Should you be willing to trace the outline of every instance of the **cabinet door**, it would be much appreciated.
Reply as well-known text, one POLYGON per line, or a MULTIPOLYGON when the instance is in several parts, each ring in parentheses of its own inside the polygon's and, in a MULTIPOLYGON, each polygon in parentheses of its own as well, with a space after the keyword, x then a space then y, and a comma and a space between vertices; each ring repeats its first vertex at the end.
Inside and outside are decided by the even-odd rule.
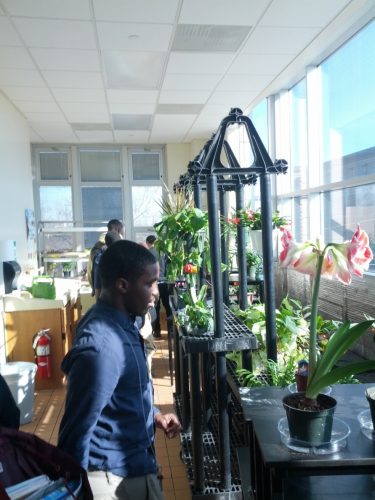
POLYGON ((24 361, 35 362, 32 344, 34 335, 42 329, 50 329, 49 335, 51 336, 51 378, 47 379, 41 379, 37 373, 36 379, 36 389, 54 389, 62 386, 63 378, 63 374, 61 370, 61 364, 63 357, 63 343, 62 334, 63 330, 61 322, 61 313, 60 309, 49 309, 47 310, 24 311, 10 312, 5 313, 6 356, 8 361, 24 361))

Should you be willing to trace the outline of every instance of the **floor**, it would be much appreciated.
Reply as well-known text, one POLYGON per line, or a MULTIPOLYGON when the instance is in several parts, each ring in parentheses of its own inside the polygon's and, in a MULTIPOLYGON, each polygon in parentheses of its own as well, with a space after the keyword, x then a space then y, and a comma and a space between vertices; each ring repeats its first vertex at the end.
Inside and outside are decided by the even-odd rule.
MULTIPOLYGON (((186 500, 191 499, 189 484, 186 475, 185 467, 180 459, 180 444, 179 437, 171 440, 165 438, 163 431, 157 430, 156 439, 156 450, 163 477, 163 488, 166 500, 186 500)), ((21 427, 22 431, 33 433, 52 444, 56 444, 59 426, 63 411, 65 395, 65 388, 55 390, 46 390, 37 392, 34 407, 34 414, 32 422, 21 427)), ((174 412, 173 403, 173 394, 174 388, 171 384, 168 368, 168 348, 166 331, 162 330, 162 340, 155 343, 157 349, 153 359, 153 373, 155 396, 155 403, 163 413, 174 412)))

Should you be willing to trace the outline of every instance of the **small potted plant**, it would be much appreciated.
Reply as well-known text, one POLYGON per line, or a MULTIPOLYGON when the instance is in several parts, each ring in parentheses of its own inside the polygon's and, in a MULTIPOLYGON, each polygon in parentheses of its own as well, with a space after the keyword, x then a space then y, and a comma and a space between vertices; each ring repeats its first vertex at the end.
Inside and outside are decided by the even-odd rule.
POLYGON ((64 277, 67 278, 71 277, 71 275, 73 268, 73 262, 71 261, 66 261, 68 262, 64 262, 62 266, 63 274, 64 277))
POLYGON ((247 250, 246 253, 246 262, 247 262, 249 278, 253 280, 257 279, 257 275, 259 278, 259 270, 262 263, 262 258, 258 253, 258 252, 251 250, 247 250))
POLYGON ((333 418, 336 402, 334 398, 320 394, 322 389, 348 376, 375 369, 375 360, 367 360, 336 367, 337 363, 350 348, 372 325, 374 320, 370 319, 357 324, 352 324, 348 321, 344 322, 330 337, 325 346, 323 353, 319 356, 317 332, 318 302, 321 276, 334 277, 345 284, 350 284, 352 275, 362 276, 364 271, 368 269, 373 256, 369 243, 368 235, 358 226, 351 240, 343 243, 329 243, 323 246, 320 241, 300 243, 295 242, 291 233, 288 229, 282 228, 283 234, 281 240, 283 245, 283 249, 280 255, 280 263, 282 267, 289 267, 299 272, 306 273, 313 277, 312 297, 309 336, 309 349, 306 391, 289 395, 282 400, 287 414, 290 436, 295 439, 315 445, 330 441, 332 428, 333 418))
POLYGON ((180 322, 185 328, 189 335, 201 335, 213 330, 213 313, 212 308, 207 307, 205 300, 208 287, 207 285, 203 285, 200 290, 197 297, 194 287, 190 287, 183 297, 186 305, 180 316, 180 322))

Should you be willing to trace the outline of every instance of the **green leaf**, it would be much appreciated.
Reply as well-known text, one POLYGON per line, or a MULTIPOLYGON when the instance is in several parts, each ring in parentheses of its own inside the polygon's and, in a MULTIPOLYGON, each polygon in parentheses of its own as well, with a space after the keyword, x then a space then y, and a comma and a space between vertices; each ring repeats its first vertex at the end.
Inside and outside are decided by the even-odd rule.
POLYGON ((350 363, 344 366, 333 369, 328 373, 320 377, 319 375, 315 377, 313 382, 309 384, 309 386, 306 392, 306 397, 313 399, 315 399, 320 392, 323 388, 336 383, 343 378, 363 372, 375 370, 375 360, 367 360, 363 361, 354 363, 350 363))

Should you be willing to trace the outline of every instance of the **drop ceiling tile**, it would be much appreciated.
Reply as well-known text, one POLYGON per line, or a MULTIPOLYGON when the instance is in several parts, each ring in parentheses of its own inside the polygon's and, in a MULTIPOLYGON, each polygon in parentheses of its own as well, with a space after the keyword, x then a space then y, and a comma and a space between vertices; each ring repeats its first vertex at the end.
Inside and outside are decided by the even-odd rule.
POLYGON ((290 54, 252 54, 249 53, 245 54, 240 54, 236 59, 229 69, 229 73, 238 74, 249 74, 272 75, 272 76, 276 75, 286 67, 293 58, 290 54))
POLYGON ((258 27, 250 36, 243 48, 241 53, 270 54, 295 54, 300 53, 319 32, 319 28, 307 28, 296 27, 292 28, 280 27, 258 27))
POLYGON ((21 112, 25 113, 29 112, 46 113, 60 113, 60 109, 55 102, 47 102, 25 101, 13 101, 15 105, 21 112))
POLYGON ((172 25, 164 24, 152 25, 154 24, 136 24, 98 22, 97 26, 100 45, 103 50, 116 50, 141 51, 164 52, 168 49, 172 32, 172 25))
POLYGON ((107 87, 111 89, 124 89, 128 88, 133 89, 157 89, 160 81, 163 68, 165 64, 165 54, 156 52, 138 52, 104 51, 103 58, 106 76, 107 87))
POLYGON ((162 90, 212 90, 218 83, 222 75, 201 75, 179 74, 166 74, 163 81, 162 90))
POLYGON ((231 106, 221 103, 216 104, 206 104, 198 117, 197 122, 203 122, 207 121, 209 122, 216 121, 219 123, 224 117, 228 115, 231 106))
POLYGON ((0 86, 30 86, 41 87, 45 85, 43 80, 41 77, 39 72, 35 70, 11 69, 7 69, 3 68, 0 72, 0 86))
POLYGON ((233 59, 233 54, 190 53, 171 52, 168 63, 166 73, 177 74, 186 74, 188 68, 189 74, 206 75, 219 75, 224 74, 229 65, 233 59))
POLYGON ((250 103, 258 94, 258 92, 243 92, 238 91, 234 92, 228 91, 216 91, 210 98, 207 104, 219 104, 227 106, 231 108, 238 107, 242 109, 250 103))
POLYGON ((238 25, 252 25, 256 23, 269 2, 269 0, 236 0, 235 4, 228 4, 228 0, 206 0, 203 2, 200 0, 191 0, 183 2, 179 19, 179 23, 197 24, 238 25))
POLYGON ((190 91, 178 91, 164 90, 160 92, 159 103, 182 104, 198 104, 205 103, 210 94, 210 90, 190 91))
POLYGON ((35 65, 28 53, 24 48, 20 47, 0 47, 0 68, 7 68, 30 69, 36 69, 35 65))
POLYGON ((63 103, 61 102, 90 103, 100 103, 105 104, 106 101, 104 89, 91 89, 83 88, 85 89, 71 88, 57 88, 53 87, 51 90, 55 97, 58 102, 63 103))
POLYGON ((218 86, 216 91, 235 91, 233 92, 242 91, 261 91, 272 79, 272 75, 241 74, 243 75, 233 74, 227 74, 222 80, 218 86))
POLYGON ((113 122, 113 126, 115 130, 150 130, 152 118, 152 115, 136 114, 113 114, 112 117, 113 122))
POLYGON ((24 112, 24 114, 29 121, 32 122, 38 122, 40 123, 45 122, 66 123, 66 119, 62 113, 58 112, 47 113, 47 112, 43 113, 41 112, 24 112))
POLYGON ((114 131, 115 139, 116 143, 147 143, 148 141, 149 135, 149 131, 142 131, 133 130, 131 131, 114 131))
POLYGON ((80 111, 82 112, 76 111, 68 111, 70 112, 65 112, 65 116, 70 123, 109 123, 110 118, 108 112, 90 112, 80 111))
POLYGON ((156 2, 153 0, 137 0, 137 3, 132 0, 94 0, 95 19, 102 21, 120 21, 130 23, 173 23, 175 18, 179 2, 178 0, 164 0, 161 2, 156 2))
POLYGON ((22 46, 23 44, 16 31, 7 17, 0 17, 0 46, 4 45, 7 46, 22 46))
POLYGON ((84 19, 90 19, 90 13, 89 0, 66 0, 62 1, 58 0, 32 0, 32 2, 29 0, 3 0, 2 3, 10 15, 19 16, 46 18, 84 19))
POLYGON ((47 142, 72 143, 77 143, 78 141, 77 137, 73 132, 70 125, 66 123, 56 122, 42 122, 34 120, 30 122, 30 125, 35 131, 38 134, 47 142))
POLYGON ((10 100, 26 101, 47 102, 51 102, 55 100, 49 90, 45 87, 15 87, 1 86, 3 92, 7 95, 10 100))
POLYGON ((85 21, 77 21, 42 19, 18 18, 14 18, 15 24, 26 44, 31 47, 62 48, 96 49, 96 44, 93 26, 91 22, 85 21))
POLYGON ((191 114, 198 115, 204 106, 201 104, 159 104, 156 109, 156 114, 165 114, 169 115, 174 114, 179 115, 183 114, 184 115, 191 114))
POLYGON ((348 0, 331 0, 328 2, 325 0, 315 0, 312 2, 302 2, 299 0, 283 0, 283 5, 281 9, 278 2, 272 2, 259 23, 260 26, 286 26, 290 27, 294 26, 299 27, 303 26, 318 27, 322 27, 333 19, 350 1, 348 0))
POLYGON ((44 142, 44 139, 38 134, 29 126, 29 139, 31 143, 37 143, 44 142))
POLYGON ((51 49, 36 48, 31 49, 31 53, 39 68, 43 70, 60 70, 83 71, 100 71, 101 69, 98 51, 90 50, 66 49, 51 49))
POLYGON ((113 135, 111 131, 77 131, 75 132, 81 142, 92 143, 101 143, 103 142, 108 143, 112 143, 113 141, 113 135))
POLYGON ((150 103, 144 103, 138 102, 140 103, 110 103, 109 106, 111 114, 149 114, 147 115, 153 114, 155 110, 156 104, 150 103))
POLYGON ((108 89, 107 92, 108 101, 110 104, 121 103, 148 103, 155 104, 157 100, 158 95, 158 91, 154 90, 132 90, 112 89, 108 89))
POLYGON ((86 112, 91 113, 104 113, 108 114, 108 109, 106 103, 79 102, 60 102, 60 107, 64 113, 70 113, 74 112, 81 113, 81 112, 86 113, 86 112))
POLYGON ((181 140, 188 131, 191 126, 196 118, 196 115, 155 115, 150 138, 151 141, 158 141, 164 135, 175 138, 180 138, 181 140))
POLYGON ((50 87, 68 88, 95 89, 99 89, 103 88, 103 84, 101 74, 98 72, 84 72, 62 71, 41 71, 44 77, 50 87))

